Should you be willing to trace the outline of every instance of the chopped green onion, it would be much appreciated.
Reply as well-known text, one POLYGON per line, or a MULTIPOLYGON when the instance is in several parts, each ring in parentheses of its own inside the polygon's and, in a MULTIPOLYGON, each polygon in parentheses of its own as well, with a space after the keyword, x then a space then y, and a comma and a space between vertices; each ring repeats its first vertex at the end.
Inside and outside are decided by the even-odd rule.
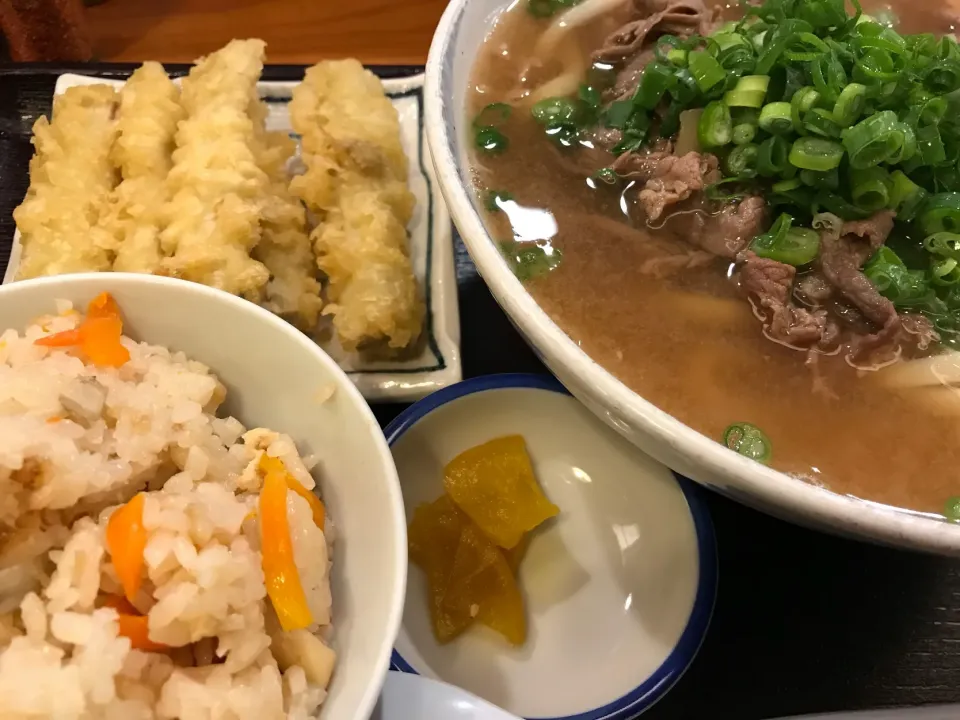
POLYGON ((512 108, 509 104, 501 102, 496 102, 489 104, 482 108, 473 121, 473 125, 474 129, 490 127, 498 127, 507 121, 510 117, 512 112, 512 108))
POLYGON ((555 269, 563 259, 561 250, 548 244, 543 245, 533 242, 526 241, 520 242, 514 241, 500 242, 500 248, 504 257, 518 279, 522 281, 526 281, 543 275, 555 269))
POLYGON ((863 272, 880 294, 900 306, 908 305, 917 301, 930 293, 922 271, 914 271, 907 269, 903 262, 892 249, 886 246, 882 246, 863 268, 863 272))
POLYGON ((680 48, 673 48, 667 53, 666 58, 667 61, 679 67, 686 67, 688 60, 688 51, 680 48))
POLYGON ((825 188, 831 190, 837 190, 839 187, 839 173, 836 168, 825 172, 820 172, 806 169, 799 172, 799 178, 802 183, 811 187, 818 188, 825 188))
POLYGON ((910 124, 900 122, 900 129, 903 134, 903 142, 898 152, 890 156, 886 161, 890 164, 899 164, 908 161, 916 155, 918 148, 917 136, 913 128, 910 124))
POLYGON ((790 37, 788 44, 782 55, 787 59, 792 62, 810 61, 818 58, 824 53, 828 52, 829 48, 826 43, 811 32, 800 32, 790 37))
POLYGON ((850 173, 851 189, 851 200, 859 207, 870 212, 875 212, 888 206, 892 189, 892 181, 888 172, 879 166, 869 168, 859 169, 851 169, 850 173))
POLYGON ((817 104, 820 99, 820 95, 815 88, 809 86, 805 86, 796 91, 791 100, 791 117, 794 129, 798 133, 804 133, 803 118, 806 113, 817 104))
POLYGON ((788 180, 784 180, 773 184, 771 190, 775 193, 786 193, 801 187, 801 180, 797 178, 793 178, 788 180))
POLYGON ((934 125, 927 125, 917 129, 916 133, 917 147, 924 165, 936 165, 943 162, 946 158, 945 149, 941 137, 938 126, 934 125))
POLYGON ((688 54, 687 63, 688 69, 695 79, 700 90, 706 92, 725 79, 726 74, 721 66, 714 57, 705 51, 693 51, 688 54))
POLYGON ((925 88, 935 95, 942 95, 960 89, 960 64, 955 60, 945 60, 933 64, 926 68, 921 75, 922 81, 925 88))
POLYGON ((484 194, 484 205, 487 210, 493 212, 500 211, 500 203, 513 200, 513 195, 509 192, 498 190, 487 190, 484 194))
POLYGON ((891 111, 880 111, 866 118, 855 125, 844 130, 842 136, 843 145, 848 153, 851 167, 860 169, 874 166, 897 154, 904 143, 904 134, 896 114, 891 111))
POLYGON ((800 169, 823 171, 830 170, 839 166, 844 154, 844 147, 835 141, 812 137, 805 137, 797 139, 793 144, 788 158, 791 165, 800 169))
POLYGON ((613 185, 617 183, 619 179, 617 173, 610 168, 602 168, 592 175, 593 178, 608 185, 613 185))
POLYGON ((634 112, 634 107, 632 101, 628 100, 614 101, 605 111, 603 117, 604 125, 609 128, 623 129, 627 124, 634 112))
POLYGON ((730 176, 745 177, 750 177, 756 173, 756 169, 759 152, 758 146, 752 143, 735 146, 727 156, 724 164, 726 174, 730 176))
POLYGON ((772 134, 779 135, 788 133, 792 129, 791 112, 791 103, 779 101, 766 104, 761 109, 758 123, 760 128, 772 134))
POLYGON ((723 442, 726 447, 750 459, 763 463, 768 462, 771 456, 771 443, 765 434, 754 425, 747 423, 735 423, 726 428, 723 435, 723 442))
POLYGON ((835 193, 829 192, 816 195, 816 204, 821 207, 827 212, 832 214, 844 220, 852 220, 865 219, 870 217, 871 213, 856 206, 835 193))
POLYGON ((947 520, 953 522, 960 522, 960 496, 951 496, 946 502, 944 508, 944 515, 947 520))
POLYGON ((724 94, 724 100, 729 107, 737 107, 760 108, 763 103, 770 80, 768 75, 753 75, 739 78, 735 87, 724 94))
POLYGON ((842 64, 833 52, 822 56, 810 63, 810 71, 814 86, 823 98, 830 103, 835 102, 843 88, 847 83, 847 76, 842 64))
POLYGON ((488 154, 495 155, 503 152, 509 147, 509 141, 507 137, 497 129, 493 127, 482 127, 477 129, 474 135, 474 141, 476 148, 488 154))
POLYGON ((560 97, 551 97, 540 101, 533 105, 531 112, 535 120, 540 124, 545 126, 576 122, 578 111, 575 101, 568 98, 560 97))
POLYGON ((931 265, 931 280, 933 284, 943 287, 954 286, 960 284, 960 264, 956 259, 950 258, 934 261, 931 265))
POLYGON ((733 126, 732 133, 732 142, 736 145, 743 145, 753 141, 757 132, 757 126, 752 123, 741 123, 733 126))
POLYGON ((790 169, 789 157, 790 145, 787 140, 779 136, 773 136, 760 143, 757 164, 758 173, 767 177, 781 176, 790 169))
POLYGON ((857 83, 850 83, 841 92, 833 108, 833 121, 841 127, 848 127, 856 122, 862 113, 866 102, 867 89, 864 85, 857 83))
POLYGON ((918 219, 921 230, 927 235, 943 232, 954 233, 960 233, 960 193, 954 192, 949 192, 931 196, 924 204, 920 211, 918 219))
POLYGON ((698 140, 700 147, 705 149, 721 147, 730 143, 732 139, 732 121, 729 107, 722 101, 711 101, 704 109, 698 121, 698 140))
POLYGON ((812 134, 832 139, 838 139, 841 137, 842 129, 835 121, 832 112, 823 108, 813 108, 805 114, 803 121, 803 126, 805 130, 812 134))
POLYGON ((960 234, 943 231, 934 233, 926 237, 923 242, 924 248, 929 252, 942 258, 960 259, 960 234))
POLYGON ((634 103, 647 110, 652 110, 659 104, 665 93, 676 85, 678 80, 674 70, 669 66, 656 62, 651 62, 645 68, 634 98, 634 103))
POLYGON ((926 192, 909 178, 899 169, 890 174, 891 184, 889 207, 897 211, 898 219, 908 222, 912 220, 919 206, 927 196, 926 192))
POLYGON ((795 266, 805 265, 813 261, 818 255, 820 239, 818 233, 808 228, 792 228, 792 216, 782 213, 768 232, 758 236, 753 240, 750 249, 759 256, 767 258, 795 266))

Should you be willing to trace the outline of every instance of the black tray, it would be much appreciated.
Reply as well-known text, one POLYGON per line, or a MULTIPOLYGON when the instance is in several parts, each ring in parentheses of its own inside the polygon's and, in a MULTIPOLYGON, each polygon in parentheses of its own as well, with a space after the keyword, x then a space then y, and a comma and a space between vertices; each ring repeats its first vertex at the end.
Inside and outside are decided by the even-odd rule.
MULTIPOLYGON (((960 703, 960 561, 886 549, 816 534, 760 514, 713 494, 707 494, 716 527, 720 565, 720 586, 713 624, 697 659, 672 691, 644 716, 653 720, 758 720, 806 713, 939 703, 960 703)), ((131 65, 0 66, 0 274, 5 268, 15 232, 11 214, 24 195, 28 184, 27 167, 31 155, 30 128, 37 117, 48 112, 56 76, 67 71, 123 78, 135 68, 131 65)), ((490 296, 456 233, 455 248, 464 377, 500 372, 546 372, 490 296)), ((300 66, 269 66, 263 79, 292 80, 303 76, 300 66)), ((373 67, 383 77, 405 76, 423 70, 418 67, 373 67)), ((404 406, 374 405, 379 422, 386 425, 404 406)), ((183 74, 188 66, 170 66, 172 73, 183 74)))

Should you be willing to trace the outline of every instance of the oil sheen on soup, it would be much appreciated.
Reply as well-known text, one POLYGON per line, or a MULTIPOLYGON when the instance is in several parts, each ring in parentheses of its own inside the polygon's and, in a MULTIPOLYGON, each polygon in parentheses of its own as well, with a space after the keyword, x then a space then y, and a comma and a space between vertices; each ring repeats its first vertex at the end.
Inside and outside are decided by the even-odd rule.
POLYGON ((940 105, 953 107, 951 68, 960 68, 960 53, 941 36, 953 32, 953 17, 944 5, 919 2, 897 20, 898 7, 870 7, 872 28, 844 7, 850 26, 819 31, 837 2, 790 1, 776 23, 769 14, 736 26, 741 9, 706 7, 694 0, 519 0, 501 17, 476 62, 469 95, 473 178, 492 236, 536 300, 583 350, 646 399, 719 443, 758 430, 764 457, 747 441, 746 454, 836 492, 924 512, 943 513, 960 491, 958 438, 960 364, 953 361, 954 330, 960 326, 951 283, 960 280, 960 234, 950 223, 960 212, 948 196, 960 190, 960 133, 940 105), (757 96, 758 66, 779 24, 795 30, 767 73, 768 83, 757 96), (889 149, 873 147, 888 136, 856 134, 867 119, 893 133, 889 149), (915 79, 909 88, 891 89, 905 66, 915 79), (945 159, 929 150, 932 127, 938 131, 945 159), (922 147, 909 156, 910 131, 922 147), (654 62, 665 77, 646 79, 654 62), (801 90, 818 98, 793 101, 801 90), (766 37, 752 24, 766 22, 766 37))

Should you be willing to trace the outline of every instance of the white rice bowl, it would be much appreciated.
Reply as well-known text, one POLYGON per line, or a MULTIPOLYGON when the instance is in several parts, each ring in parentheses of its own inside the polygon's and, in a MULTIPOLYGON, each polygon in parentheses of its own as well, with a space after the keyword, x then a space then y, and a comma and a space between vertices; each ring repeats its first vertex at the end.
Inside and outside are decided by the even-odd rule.
MULTIPOLYGON (((0 414, 0 718, 234 719, 311 718, 322 710, 330 681, 349 671, 368 673, 340 708, 322 717, 365 718, 375 699, 399 617, 400 602, 383 605, 388 636, 357 670, 339 667, 338 594, 331 582, 339 502, 330 497, 322 530, 315 521, 310 503, 295 492, 286 490, 286 513, 294 563, 312 621, 307 628, 283 632, 267 591, 262 563, 259 497, 263 484, 262 455, 280 459, 292 482, 314 492, 313 464, 326 465, 323 447, 306 447, 302 457, 292 436, 262 426, 249 429, 220 408, 232 393, 211 369, 180 351, 126 337, 139 326, 130 316, 144 313, 142 300, 134 300, 141 283, 172 298, 179 292, 194 296, 183 310, 190 313, 189 334, 214 333, 222 347, 234 342, 204 323, 197 299, 212 300, 266 321, 269 315, 232 297, 177 281, 139 276, 73 276, 75 288, 64 287, 63 277, 0 288, 0 414), (167 649, 136 649, 120 630, 117 610, 103 604, 125 595, 105 537, 112 513, 142 492, 142 524, 146 534, 141 585, 131 604, 146 619, 149 641, 167 649), (123 342, 131 358, 119 367, 97 367, 74 352, 36 346, 38 337, 75 328, 82 318, 69 300, 89 300, 103 289, 114 293, 126 320, 123 342), (17 329, 3 313, 18 287, 45 284, 49 314, 17 329)), ((286 406, 267 419, 298 415, 289 397, 320 406, 353 400, 348 380, 335 374, 308 399, 310 387, 290 388, 286 406)), ((398 537, 391 537, 386 565, 405 547, 401 506, 398 537)), ((398 601, 406 571, 402 559, 381 590, 389 595, 399 576, 398 601)), ((167 303, 163 315, 176 323, 177 310, 167 303)), ((352 450, 344 438, 332 438, 343 453, 352 450)), ((261 378, 272 369, 256 362, 261 378)), ((343 592, 347 609, 353 591, 343 592)))

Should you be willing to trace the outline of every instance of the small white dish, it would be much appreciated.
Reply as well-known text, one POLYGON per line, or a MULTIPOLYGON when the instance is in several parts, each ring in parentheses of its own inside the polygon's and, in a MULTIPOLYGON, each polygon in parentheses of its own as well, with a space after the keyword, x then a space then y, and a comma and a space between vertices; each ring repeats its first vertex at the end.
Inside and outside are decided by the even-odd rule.
MULTIPOLYGON (((438 186, 423 131, 423 75, 414 76, 382 79, 384 90, 398 112, 401 128, 401 140, 409 161, 409 185, 417 200, 415 214, 408 229, 411 256, 416 276, 423 291, 427 307, 424 328, 426 339, 420 356, 399 360, 373 362, 342 350, 334 340, 320 345, 345 371, 368 401, 413 401, 461 379, 460 340, 457 288, 455 278, 451 221, 438 186)), ((268 107, 267 129, 292 132, 287 106, 297 82, 259 82, 259 94, 268 107)), ((108 84, 118 88, 124 84, 121 80, 83 75, 65 74, 58 77, 54 94, 60 94, 74 85, 108 84)), ((18 268, 21 250, 19 232, 15 232, 10 259, 3 278, 4 285, 12 281, 18 268)))
POLYGON ((517 717, 457 687, 413 674, 398 672, 389 672, 379 702, 369 720, 520 720, 517 717))
POLYGON ((503 435, 522 434, 545 494, 560 508, 560 515, 536 531, 520 569, 520 584, 526 600, 529 629, 527 644, 517 649, 485 627, 474 627, 449 644, 438 645, 431 630, 425 576, 414 566, 409 574, 404 614, 393 657, 393 668, 452 683, 520 717, 590 720, 631 718, 651 705, 675 683, 695 656, 709 625, 718 577, 712 521, 694 484, 679 478, 597 420, 551 376, 516 374, 477 377, 442 390, 406 409, 385 431, 397 464, 408 522, 417 506, 443 494, 443 466, 465 449, 503 435))
POLYGON ((134 339, 168 347, 209 366, 229 391, 223 410, 249 427, 267 427, 291 435, 303 455, 317 455, 316 479, 338 534, 332 555, 333 643, 338 662, 320 716, 326 720, 366 720, 379 695, 401 616, 407 567, 406 532, 400 488, 391 454, 372 411, 342 370, 324 352, 299 331, 262 308, 221 291, 187 281, 141 274, 89 273, 32 279, 0 287, 0 330, 23 327, 38 316, 56 312, 56 299, 68 300, 80 309, 101 292, 111 292, 121 309, 125 333, 134 339))

